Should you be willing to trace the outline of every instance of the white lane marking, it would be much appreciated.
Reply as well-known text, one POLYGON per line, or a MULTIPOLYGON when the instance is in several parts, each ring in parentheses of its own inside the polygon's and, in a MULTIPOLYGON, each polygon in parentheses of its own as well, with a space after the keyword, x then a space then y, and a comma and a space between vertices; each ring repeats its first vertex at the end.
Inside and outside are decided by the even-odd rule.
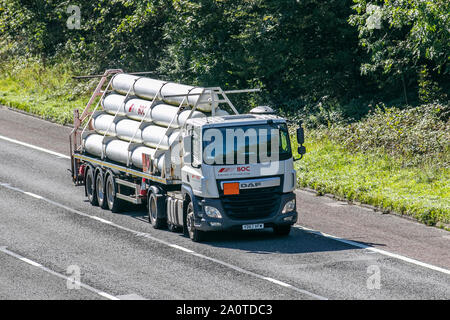
MULTIPOLYGON (((46 272, 55 276, 63 279, 67 281, 72 279, 70 279, 65 275, 54 271, 40 264, 22 256, 7 249, 7 247, 0 247, 0 252, 2 252, 10 256, 15 258, 32 265, 46 272)), ((118 298, 114 296, 98 290, 90 286, 80 282, 76 283, 80 285, 80 287, 104 297, 110 300, 119 300, 118 298)))
POLYGON ((188 253, 193 253, 195 252, 191 250, 175 244, 170 244, 170 247, 181 250, 188 253))
POLYGON ((33 197, 38 199, 42 199, 42 197, 33 193, 29 192, 23 192, 26 194, 33 197))
POLYGON ((278 280, 260 275, 251 271, 246 270, 234 265, 216 259, 211 257, 206 256, 202 254, 193 252, 192 255, 217 263, 234 270, 260 279, 262 280, 269 281, 278 285, 285 287, 288 285, 288 288, 292 290, 309 296, 319 300, 328 300, 327 298, 313 293, 309 291, 301 289, 278 280))
MULTIPOLYGON (((81 216, 96 220, 114 227, 131 233, 139 237, 143 237, 164 245, 174 248, 203 259, 208 260, 245 274, 258 278, 262 280, 269 281, 278 285, 289 288, 289 289, 320 300, 327 300, 327 298, 285 283, 281 281, 263 276, 254 272, 246 270, 234 265, 225 262, 196 252, 184 247, 164 241, 147 233, 141 232, 118 225, 110 221, 87 214, 41 196, 41 200, 81 216)), ((27 194, 27 192, 15 187, 10 186, 9 184, 0 182, 0 186, 25 194, 27 194)))
POLYGON ((103 223, 109 224, 113 223, 109 221, 99 217, 94 216, 90 216, 93 218, 91 219, 94 219, 103 223))
POLYGON ((265 279, 269 281, 285 287, 291 287, 291 285, 275 279, 269 277, 265 277, 265 279))
POLYGON ((42 265, 29 259, 25 258, 24 259, 23 257, 19 259, 27 263, 37 267, 42 267, 42 265))
POLYGON ((104 292, 97 292, 99 295, 104 297, 110 300, 120 300, 119 298, 112 295, 108 294, 104 292))
POLYGON ((360 243, 338 237, 328 234, 315 230, 296 224, 295 227, 314 234, 318 235, 338 241, 343 243, 371 251, 372 252, 377 253, 394 258, 413 264, 449 275, 450 275, 450 270, 419 261, 417 260, 400 255, 376 248, 360 243))
POLYGON ((40 147, 30 144, 17 140, 0 135, 0 139, 17 144, 30 148, 56 156, 61 158, 70 159, 70 157, 66 155, 53 151, 40 147))

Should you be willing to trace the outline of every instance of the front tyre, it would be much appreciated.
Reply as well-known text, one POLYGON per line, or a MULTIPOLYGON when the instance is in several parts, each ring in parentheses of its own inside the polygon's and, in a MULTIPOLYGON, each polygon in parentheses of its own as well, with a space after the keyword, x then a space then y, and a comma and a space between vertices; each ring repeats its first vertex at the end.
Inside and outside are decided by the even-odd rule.
POLYGON ((186 232, 190 239, 195 242, 199 242, 203 241, 204 237, 204 232, 201 231, 195 228, 194 219, 194 210, 193 203, 189 202, 187 209, 185 225, 186 227, 186 232))
POLYGON ((148 207, 149 221, 152 226, 156 229, 163 229, 166 225, 166 223, 165 219, 159 218, 158 217, 158 216, 162 216, 162 212, 165 208, 161 207, 164 205, 164 201, 160 201, 158 204, 158 198, 156 194, 152 191, 149 196, 148 201, 148 207))

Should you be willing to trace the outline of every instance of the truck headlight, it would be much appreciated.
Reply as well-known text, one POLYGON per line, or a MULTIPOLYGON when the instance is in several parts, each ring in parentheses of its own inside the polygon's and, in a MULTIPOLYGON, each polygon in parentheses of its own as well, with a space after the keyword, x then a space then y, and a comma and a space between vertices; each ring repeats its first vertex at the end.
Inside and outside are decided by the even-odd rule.
POLYGON ((296 201, 297 200, 293 199, 289 201, 284 205, 282 212, 282 214, 284 214, 295 210, 296 206, 296 201))
POLYGON ((214 218, 222 218, 222 217, 219 210, 217 208, 210 206, 204 206, 204 211, 207 216, 214 218))

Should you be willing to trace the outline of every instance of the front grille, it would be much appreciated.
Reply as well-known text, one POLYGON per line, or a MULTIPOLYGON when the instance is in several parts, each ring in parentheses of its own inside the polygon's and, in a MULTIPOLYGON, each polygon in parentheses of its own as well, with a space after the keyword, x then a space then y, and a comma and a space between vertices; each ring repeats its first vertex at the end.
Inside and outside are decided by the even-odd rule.
POLYGON ((224 195, 221 190, 221 197, 222 205, 227 216, 233 219, 243 220, 264 218, 269 216, 279 209, 280 203, 281 188, 282 184, 280 186, 263 188, 250 189, 240 190, 240 195, 224 195))

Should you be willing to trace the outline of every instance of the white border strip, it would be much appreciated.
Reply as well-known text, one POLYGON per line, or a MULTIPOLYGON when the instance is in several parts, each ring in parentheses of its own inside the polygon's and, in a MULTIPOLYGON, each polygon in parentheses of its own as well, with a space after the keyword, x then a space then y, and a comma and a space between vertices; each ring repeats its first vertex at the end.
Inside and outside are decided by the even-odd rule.
POLYGON ((23 142, 10 138, 0 135, 0 139, 13 143, 20 145, 37 150, 43 152, 56 156, 61 158, 70 159, 70 157, 66 155, 56 152, 43 148, 30 144, 23 142))
POLYGON ((410 258, 383 250, 376 248, 360 243, 338 237, 328 234, 312 229, 296 224, 295 223, 295 227, 308 232, 328 238, 350 245, 364 249, 387 256, 401 260, 410 263, 423 267, 449 275, 450 275, 450 270, 429 264, 410 258))
MULTIPOLYGON (((22 256, 9 250, 5 247, 0 247, 0 252, 1 252, 29 264, 42 270, 48 273, 63 279, 67 281, 72 281, 72 279, 60 273, 59 273, 47 268, 40 264, 22 256)), ((80 286, 81 287, 89 291, 104 297, 110 300, 118 300, 120 299, 114 296, 98 290, 88 285, 84 284, 80 282, 77 282, 80 286)))

